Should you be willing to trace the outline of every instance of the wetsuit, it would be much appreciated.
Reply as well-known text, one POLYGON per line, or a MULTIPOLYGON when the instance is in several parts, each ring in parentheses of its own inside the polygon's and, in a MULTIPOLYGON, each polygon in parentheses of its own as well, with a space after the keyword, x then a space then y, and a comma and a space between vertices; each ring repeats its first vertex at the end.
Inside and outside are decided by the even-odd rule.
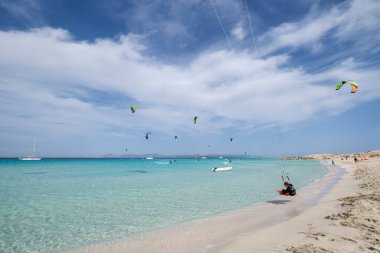
POLYGON ((290 194, 288 195, 292 196, 296 195, 296 191, 293 185, 291 184, 289 184, 286 189, 284 189, 280 192, 284 195, 290 194))

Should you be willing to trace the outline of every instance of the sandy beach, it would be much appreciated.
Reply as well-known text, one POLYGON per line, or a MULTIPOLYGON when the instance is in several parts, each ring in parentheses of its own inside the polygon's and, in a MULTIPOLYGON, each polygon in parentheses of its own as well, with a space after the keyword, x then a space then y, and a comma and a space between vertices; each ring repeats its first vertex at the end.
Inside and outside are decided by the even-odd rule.
POLYGON ((342 178, 319 202, 316 206, 308 209, 301 214, 286 221, 247 235, 232 242, 224 247, 213 252, 225 253, 242 252, 362 252, 380 252, 380 158, 374 157, 364 161, 359 156, 359 161, 355 163, 351 154, 346 161, 345 156, 331 155, 323 155, 312 157, 326 159, 334 159, 336 165, 344 168, 346 172, 342 178))
POLYGON ((372 158, 355 163, 352 158, 345 160, 338 156, 333 156, 336 166, 331 165, 331 159, 327 160, 326 155, 323 155, 324 162, 329 170, 328 174, 305 187, 299 190, 299 196, 294 198, 279 196, 272 200, 249 207, 228 212, 215 216, 149 232, 142 235, 107 243, 97 244, 71 251, 69 253, 86 252, 124 252, 200 252, 223 253, 248 252, 379 252, 379 192, 379 173, 380 157, 372 158))

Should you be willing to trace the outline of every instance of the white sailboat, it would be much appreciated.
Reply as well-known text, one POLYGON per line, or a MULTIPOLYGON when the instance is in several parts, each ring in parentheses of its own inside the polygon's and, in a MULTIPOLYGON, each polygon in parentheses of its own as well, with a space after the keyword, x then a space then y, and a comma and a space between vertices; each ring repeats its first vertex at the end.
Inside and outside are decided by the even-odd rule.
POLYGON ((151 156, 153 155, 150 155, 144 159, 150 160, 155 159, 151 156))
POLYGON ((38 151, 38 149, 36 145, 36 140, 34 140, 34 144, 33 153, 31 156, 21 157, 20 156, 19 160, 30 161, 34 161, 43 159, 41 157, 37 157, 35 156, 36 154, 36 147, 38 151))

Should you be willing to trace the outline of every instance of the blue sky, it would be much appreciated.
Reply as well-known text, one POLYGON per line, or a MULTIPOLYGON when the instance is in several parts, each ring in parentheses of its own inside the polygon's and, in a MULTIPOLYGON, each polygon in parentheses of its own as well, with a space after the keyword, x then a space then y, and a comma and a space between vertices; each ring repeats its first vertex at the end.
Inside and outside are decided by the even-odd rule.
POLYGON ((132 154, 160 153, 164 154, 225 153, 271 156, 276 155, 297 155, 327 152, 331 153, 354 152, 380 149, 380 70, 380 2, 376 0, 336 1, 272 0, 180 0, 174 1, 162 0, 138 1, 116 0, 51 1, 33 0, 0 0, 0 143, 0 157, 28 155, 36 137, 42 156, 101 156, 105 154, 125 154, 125 147, 132 154), (335 84, 346 79, 356 80, 361 86, 356 94, 351 94, 347 86, 335 92, 335 84), (131 114, 128 107, 137 104, 137 113, 131 114), (144 137, 147 131, 153 132, 148 142, 144 137), (199 116, 198 124, 194 125, 191 118, 199 116))

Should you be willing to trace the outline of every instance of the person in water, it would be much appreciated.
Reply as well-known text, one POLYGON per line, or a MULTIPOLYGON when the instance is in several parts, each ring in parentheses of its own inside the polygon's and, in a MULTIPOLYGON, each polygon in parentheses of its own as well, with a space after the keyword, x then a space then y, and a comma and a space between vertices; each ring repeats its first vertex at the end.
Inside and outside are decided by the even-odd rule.
POLYGON ((288 195, 292 196, 296 195, 296 191, 293 185, 287 182, 284 182, 284 187, 285 185, 286 189, 282 189, 281 194, 284 195, 288 195))

